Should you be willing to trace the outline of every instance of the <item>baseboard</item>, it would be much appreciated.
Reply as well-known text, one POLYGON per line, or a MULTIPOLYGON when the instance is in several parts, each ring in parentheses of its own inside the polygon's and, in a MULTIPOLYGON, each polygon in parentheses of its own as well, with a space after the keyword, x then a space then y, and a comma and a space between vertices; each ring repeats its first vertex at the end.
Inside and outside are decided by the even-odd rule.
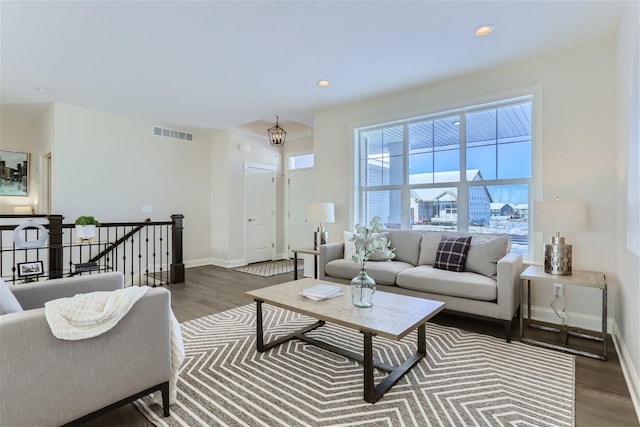
POLYGON ((233 268, 242 266, 246 265, 246 261, 244 259, 228 260, 219 259, 213 258, 209 264, 225 268, 233 268))
POLYGON ((634 366, 630 355, 618 328, 616 323, 614 321, 612 332, 613 341, 620 363, 625 380, 639 421, 640 423, 640 377, 634 366))
POLYGON ((185 262, 184 264, 186 268, 195 267, 206 265, 210 265, 214 263, 214 262, 213 258, 205 258, 201 259, 198 259, 186 261, 185 262))
MULTIPOLYGON (((602 328, 602 321, 601 317, 582 313, 568 312, 568 325, 592 331, 600 332, 602 328)), ((561 320, 550 307, 531 306, 532 318, 534 320, 555 324, 561 324, 561 320)), ((613 330, 614 320, 608 317, 607 322, 607 329, 608 333, 612 333, 613 330)), ((527 318, 527 308, 524 304, 523 311, 523 316, 527 318)))

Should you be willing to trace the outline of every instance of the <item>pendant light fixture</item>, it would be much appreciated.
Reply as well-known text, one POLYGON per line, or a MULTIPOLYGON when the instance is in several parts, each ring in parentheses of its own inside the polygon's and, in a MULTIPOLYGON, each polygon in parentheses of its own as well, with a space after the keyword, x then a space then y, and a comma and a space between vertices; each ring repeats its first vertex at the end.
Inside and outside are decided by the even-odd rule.
POLYGON ((278 116, 276 116, 276 125, 268 130, 269 139, 271 144, 276 147, 280 147, 284 146, 285 141, 286 137, 286 131, 278 125, 278 116))

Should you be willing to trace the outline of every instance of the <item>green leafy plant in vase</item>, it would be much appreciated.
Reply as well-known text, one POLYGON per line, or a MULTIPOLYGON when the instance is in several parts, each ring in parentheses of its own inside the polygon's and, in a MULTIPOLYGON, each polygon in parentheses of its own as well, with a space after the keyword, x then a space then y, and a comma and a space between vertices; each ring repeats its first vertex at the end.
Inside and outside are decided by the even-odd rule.
POLYGON ((352 257, 352 260, 360 265, 360 273, 351 280, 351 290, 353 305, 357 307, 365 308, 373 306, 373 295, 376 289, 376 285, 375 280, 368 275, 366 270, 367 262, 373 258, 377 260, 389 260, 395 257, 393 250, 389 248, 390 243, 386 233, 380 233, 382 226, 379 216, 375 216, 370 222, 368 226, 357 224, 355 227, 355 232, 350 240, 355 243, 355 253, 352 257))
POLYGON ((88 241, 89 243, 93 243, 93 240, 96 236, 96 227, 100 227, 100 222, 96 220, 93 216, 81 216, 76 219, 75 224, 76 236, 78 243, 82 244, 84 241, 88 241))

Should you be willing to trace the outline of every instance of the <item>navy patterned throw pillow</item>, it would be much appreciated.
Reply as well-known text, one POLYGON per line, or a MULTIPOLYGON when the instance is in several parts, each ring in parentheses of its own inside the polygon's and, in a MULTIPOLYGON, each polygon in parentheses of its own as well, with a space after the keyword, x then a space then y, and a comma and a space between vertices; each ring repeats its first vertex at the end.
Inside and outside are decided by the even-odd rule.
POLYGON ((440 269, 458 272, 463 272, 465 269, 466 260, 472 238, 472 236, 462 237, 445 237, 443 236, 439 243, 436 255, 436 259, 433 267, 440 269))

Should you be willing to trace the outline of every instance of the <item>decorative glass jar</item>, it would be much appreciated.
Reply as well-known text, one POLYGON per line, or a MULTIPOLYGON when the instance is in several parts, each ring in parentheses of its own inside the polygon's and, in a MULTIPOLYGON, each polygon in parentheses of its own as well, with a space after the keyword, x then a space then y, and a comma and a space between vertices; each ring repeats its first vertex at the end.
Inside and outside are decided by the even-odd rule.
POLYGON ((373 294, 375 293, 376 285, 375 280, 368 275, 365 268, 362 268, 357 276, 353 278, 350 284, 353 305, 357 307, 364 308, 371 307, 373 294))

